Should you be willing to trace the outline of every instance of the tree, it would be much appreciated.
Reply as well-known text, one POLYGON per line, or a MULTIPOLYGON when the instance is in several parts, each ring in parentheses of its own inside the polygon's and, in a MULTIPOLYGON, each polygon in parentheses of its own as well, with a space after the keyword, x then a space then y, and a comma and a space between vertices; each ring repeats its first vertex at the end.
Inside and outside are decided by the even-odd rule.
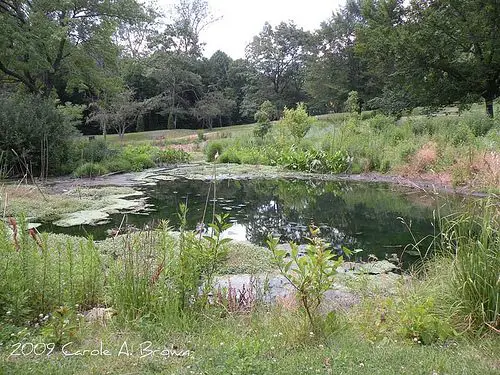
POLYGON ((299 29, 293 22, 287 23, 282 22, 275 29, 268 23, 265 24, 263 29, 259 35, 254 37, 253 41, 246 47, 246 58, 263 79, 263 85, 260 90, 270 89, 270 93, 264 93, 260 101, 270 99, 276 102, 279 107, 287 105, 293 105, 302 99, 302 93, 304 64, 306 56, 306 48, 310 35, 302 29, 299 29))
POLYGON ((165 29, 152 43, 153 46, 162 50, 173 51, 193 56, 200 57, 203 50, 203 45, 200 41, 200 34, 205 28, 219 19, 212 14, 206 0, 178 0, 173 9, 173 19, 171 23, 167 25, 165 29))
POLYGON ((364 102, 373 95, 371 86, 368 81, 363 61, 355 54, 356 38, 356 31, 364 22, 361 12, 360 0, 349 0, 341 10, 333 14, 329 20, 321 24, 320 29, 314 33, 311 51, 311 56, 307 62, 305 86, 307 92, 311 98, 310 107, 318 112, 333 111, 341 111, 350 91, 357 91, 364 102))
POLYGON ((123 137, 127 129, 135 126, 142 107, 142 103, 134 101, 134 94, 132 90, 127 90, 120 93, 113 98, 109 102, 97 107, 88 117, 86 121, 90 122, 97 121, 102 129, 104 136, 106 136, 107 130, 110 128, 115 130, 119 136, 121 141, 123 141, 123 137))
POLYGON ((150 6, 144 9, 144 18, 136 22, 130 23, 123 23, 119 25, 116 34, 116 39, 121 48, 122 55, 135 59, 147 56, 150 52, 148 43, 158 35, 159 23, 158 18, 163 15, 153 6, 150 6))
POLYGON ((195 106, 192 109, 192 113, 200 120, 211 130, 213 126, 213 121, 215 118, 219 118, 219 124, 222 125, 222 116, 230 116, 232 110, 236 103, 233 100, 225 98, 221 92, 211 92, 206 94, 204 98, 196 102, 195 106))
POLYGON ((393 62, 391 84, 397 92, 410 92, 409 105, 428 105, 432 106, 459 103, 466 104, 484 98, 487 114, 493 117, 493 100, 500 95, 500 31, 497 23, 500 18, 500 3, 495 0, 471 0, 467 1, 449 0, 416 0, 406 7, 403 1, 372 1, 367 2, 363 11, 369 22, 366 29, 362 30, 365 48, 384 32, 384 43, 377 43, 377 47, 385 43, 382 50, 375 54, 371 54, 376 47, 366 48, 364 56, 380 65, 383 60, 393 62), (382 14, 391 15, 383 9, 392 9, 393 17, 381 18, 382 14))
POLYGON ((114 1, 100 0, 70 0, 62 2, 53 0, 0 0, 0 49, 3 53, 0 57, 0 79, 5 82, 19 84, 28 92, 49 97, 55 91, 63 103, 68 92, 83 90, 96 92, 114 78, 118 48, 112 41, 112 36, 118 24, 125 21, 132 23, 143 16, 142 6, 134 0, 118 0, 114 1))
POLYGON ((148 100, 145 106, 149 109, 157 112, 163 116, 168 116, 171 120, 169 123, 169 128, 176 128, 178 116, 189 113, 189 109, 192 105, 201 95, 202 87, 202 83, 200 75, 195 72, 195 66, 196 61, 188 55, 172 52, 166 52, 160 51, 153 55, 150 62, 152 66, 150 74, 158 83, 160 93, 148 100))

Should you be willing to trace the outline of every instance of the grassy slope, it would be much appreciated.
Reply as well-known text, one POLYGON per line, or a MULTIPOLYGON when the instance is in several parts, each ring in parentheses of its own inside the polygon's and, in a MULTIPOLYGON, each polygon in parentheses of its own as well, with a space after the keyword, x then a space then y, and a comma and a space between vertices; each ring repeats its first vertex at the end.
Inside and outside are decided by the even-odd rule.
MULTIPOLYGON (((173 130, 160 130, 144 132, 129 133, 125 134, 123 140, 124 144, 134 144, 149 143, 156 140, 164 140, 167 142, 172 142, 179 141, 177 142, 188 141, 194 137, 197 137, 198 130, 186 129, 177 129, 173 130)), ((204 134, 209 136, 209 138, 214 138, 223 134, 241 134, 252 130, 255 125, 252 124, 248 125, 237 125, 220 128, 214 128, 211 130, 204 130, 204 134)), ((109 134, 106 139, 112 143, 119 144, 121 141, 117 134, 109 134)), ((102 139, 102 135, 97 137, 102 139)))

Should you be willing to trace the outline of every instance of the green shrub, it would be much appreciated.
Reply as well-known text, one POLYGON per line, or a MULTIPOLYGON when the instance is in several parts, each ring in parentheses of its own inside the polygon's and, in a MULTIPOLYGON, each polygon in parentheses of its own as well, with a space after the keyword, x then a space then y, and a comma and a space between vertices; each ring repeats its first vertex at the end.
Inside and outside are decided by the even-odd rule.
POLYGON ((84 162, 100 163, 106 159, 111 153, 111 151, 108 146, 107 142, 100 138, 83 142, 81 152, 81 157, 84 162))
POLYGON ((129 145, 124 148, 119 156, 127 160, 131 165, 133 171, 140 171, 149 168, 155 167, 155 162, 153 161, 157 159, 160 150, 157 148, 149 145, 133 146, 129 145))
POLYGON ((473 116, 468 116, 464 118, 461 122, 465 124, 470 130, 475 137, 478 137, 486 135, 490 129, 494 126, 494 120, 485 115, 475 115, 473 116))
POLYGON ((59 173, 68 159, 70 142, 77 133, 72 121, 64 114, 56 108, 55 103, 37 96, 12 96, 0 95, 0 151, 3 155, 4 170, 12 175, 19 174, 23 176, 26 172, 24 162, 36 174, 44 175, 47 170, 51 174, 59 173))
POLYGON ((170 164, 186 162, 189 161, 190 157, 189 153, 179 149, 165 149, 167 150, 162 150, 159 154, 159 161, 162 163, 170 164))
POLYGON ((392 118, 381 114, 377 114, 376 116, 368 120, 366 120, 370 128, 379 131, 381 131, 389 127, 394 126, 395 122, 396 121, 392 118))
POLYGON ((470 129, 467 125, 461 122, 456 126, 456 127, 453 132, 451 135, 450 133, 452 145, 456 147, 462 146, 471 142, 471 141, 474 137, 474 135, 470 129))
POLYGON ((217 154, 222 155, 224 148, 224 144, 220 142, 216 141, 215 141, 208 143, 208 144, 205 150, 205 152, 207 157, 207 161, 209 162, 214 161, 216 153, 217 154))
POLYGON ((287 132, 297 141, 303 138, 309 130, 315 121, 315 119, 307 114, 306 108, 303 103, 299 103, 296 109, 292 109, 284 108, 283 118, 279 122, 278 126, 283 132, 287 132))
POLYGON ((408 119, 408 123, 410 124, 412 132, 418 136, 427 134, 428 135, 433 135, 436 131, 436 123, 435 119, 427 117, 419 117, 413 118, 408 119))
POLYGON ((73 306, 77 304, 84 309, 103 303, 103 285, 104 279, 101 256, 91 239, 87 240, 76 240, 68 237, 40 235, 34 230, 28 231, 24 222, 18 223, 11 218, 11 227, 15 233, 13 239, 7 231, 5 225, 0 225, 0 319, 8 319, 14 324, 25 324, 26 320, 33 320, 41 314, 46 315, 62 305, 73 306))
POLYGON ((233 147, 228 147, 230 148, 225 149, 223 153, 220 156, 218 160, 219 163, 233 163, 240 164, 241 162, 240 153, 243 152, 238 150, 233 147))
POLYGON ((91 177, 103 175, 109 173, 109 171, 104 164, 88 162, 84 164, 79 166, 73 173, 75 177, 91 177))
POLYGON ((261 122, 259 121, 254 130, 254 136, 258 138, 264 138, 267 133, 268 135, 268 133, 271 128, 271 124, 269 121, 261 122))
POLYGON ((132 163, 128 160, 119 156, 118 156, 111 159, 106 160, 104 163, 105 168, 110 172, 128 172, 133 170, 132 163))
POLYGON ((297 244, 290 243, 291 249, 289 256, 286 251, 277 248, 278 243, 278 239, 269 239, 267 243, 273 255, 274 261, 280 272, 293 286, 298 293, 298 298, 306 314, 312 329, 318 333, 320 326, 320 318, 317 311, 324 297, 325 292, 332 288, 337 272, 337 268, 343 263, 343 257, 337 257, 329 249, 329 245, 325 241, 318 237, 319 233, 319 229, 311 227, 311 243, 307 246, 306 253, 302 256, 299 255, 297 244))
POLYGON ((406 300, 402 302, 398 309, 399 321, 399 329, 401 334, 415 342, 428 345, 439 341, 443 342, 447 339, 453 336, 453 329, 449 323, 435 312, 435 304, 432 297, 427 297, 424 301, 416 300, 406 300))

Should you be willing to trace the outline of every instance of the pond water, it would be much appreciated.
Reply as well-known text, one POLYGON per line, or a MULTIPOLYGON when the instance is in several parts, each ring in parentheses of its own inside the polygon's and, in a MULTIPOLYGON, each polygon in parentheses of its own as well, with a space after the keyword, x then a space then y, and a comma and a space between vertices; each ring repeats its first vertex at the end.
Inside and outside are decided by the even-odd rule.
MULTIPOLYGON (((269 234, 281 237, 281 242, 293 241, 307 244, 308 226, 313 223, 321 228, 321 235, 337 249, 345 246, 351 249, 362 249, 360 256, 365 260, 372 254, 381 259, 398 256, 404 252, 405 263, 411 262, 418 255, 406 246, 434 233, 433 211, 446 200, 446 211, 461 203, 458 198, 440 195, 440 202, 423 192, 382 183, 371 183, 282 179, 253 179, 249 180, 218 180, 216 187, 216 213, 228 213, 233 226, 228 232, 229 236, 238 240, 245 240, 263 246, 269 234), (411 226, 411 233, 406 226, 411 226)), ((186 203, 188 207, 187 221, 189 229, 194 229, 202 219, 210 189, 205 223, 209 222, 212 216, 213 204, 213 184, 206 181, 177 180, 160 182, 154 186, 142 187, 153 210, 145 214, 127 214, 125 218, 127 224, 139 228, 155 226, 161 219, 168 219, 173 228, 177 229, 179 222, 177 211, 180 203, 186 203)), ((93 235, 94 239, 104 239, 109 229, 119 227, 125 215, 112 215, 110 223, 104 225, 63 228, 48 224, 43 225, 40 230, 77 235, 93 235)), ((431 242, 424 240, 423 246, 431 242)))

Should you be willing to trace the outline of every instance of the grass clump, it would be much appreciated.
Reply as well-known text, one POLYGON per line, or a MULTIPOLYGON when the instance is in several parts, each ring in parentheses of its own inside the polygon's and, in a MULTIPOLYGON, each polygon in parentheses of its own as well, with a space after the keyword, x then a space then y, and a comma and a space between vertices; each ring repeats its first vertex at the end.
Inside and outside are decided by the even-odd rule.
POLYGON ((99 163, 88 162, 84 164, 83 164, 78 167, 77 167, 73 173, 75 177, 91 177, 100 176, 109 173, 109 171, 106 165, 99 163))
POLYGON ((464 214, 450 216, 445 218, 443 223, 442 244, 443 250, 452 257, 452 284, 455 290, 455 303, 462 318, 462 323, 469 329, 477 330, 489 328, 498 332, 500 327, 500 210, 495 202, 483 201, 464 214))

